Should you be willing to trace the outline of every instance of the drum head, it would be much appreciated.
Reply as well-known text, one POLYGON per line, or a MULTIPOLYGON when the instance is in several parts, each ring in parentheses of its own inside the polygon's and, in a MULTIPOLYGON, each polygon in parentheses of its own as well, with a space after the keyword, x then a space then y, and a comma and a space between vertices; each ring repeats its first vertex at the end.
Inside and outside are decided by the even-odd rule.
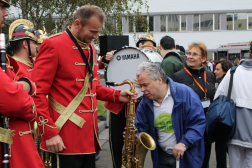
MULTIPOLYGON (((158 56, 157 57, 156 52, 150 50, 146 51, 140 50, 138 48, 132 47, 125 47, 116 51, 114 56, 106 68, 105 76, 105 80, 111 82, 121 83, 125 80, 129 80, 133 81, 136 77, 136 72, 138 65, 139 65, 143 62, 160 62, 162 61, 162 57, 160 55, 158 56)), ((130 89, 130 85, 124 85, 122 86, 118 86, 114 87, 110 86, 112 88, 114 88, 118 90, 130 89)), ((144 94, 141 92, 141 88, 136 88, 134 89, 138 91, 138 97, 140 97, 144 94)))

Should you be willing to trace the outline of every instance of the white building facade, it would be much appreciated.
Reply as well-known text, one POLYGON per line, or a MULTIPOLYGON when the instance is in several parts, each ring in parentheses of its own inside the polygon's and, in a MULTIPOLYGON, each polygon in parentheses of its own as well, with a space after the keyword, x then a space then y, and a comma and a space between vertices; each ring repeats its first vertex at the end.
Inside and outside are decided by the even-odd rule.
MULTIPOLYGON (((230 59, 232 61, 236 58, 242 59, 248 55, 249 46, 249 42, 252 41, 252 0, 196 0, 178 0, 174 1, 168 0, 146 0, 149 7, 149 14, 145 13, 147 9, 142 9, 142 15, 146 16, 149 24, 149 31, 154 34, 154 38, 158 46, 161 38, 166 35, 170 36, 175 39, 175 43, 182 46, 187 50, 188 46, 191 42, 202 42, 208 47, 208 58, 219 59, 222 57, 230 59)), ((134 35, 138 37, 147 33, 141 32, 141 29, 137 28, 133 22, 131 23, 130 19, 123 18, 123 35, 129 35, 129 40, 130 46, 135 46, 134 35)))

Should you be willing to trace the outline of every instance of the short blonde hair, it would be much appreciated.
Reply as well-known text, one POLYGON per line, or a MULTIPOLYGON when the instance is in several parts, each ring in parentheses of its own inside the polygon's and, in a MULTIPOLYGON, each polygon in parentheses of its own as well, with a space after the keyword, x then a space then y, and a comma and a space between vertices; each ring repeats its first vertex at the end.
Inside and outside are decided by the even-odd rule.
POLYGON ((84 5, 80 7, 76 12, 73 17, 73 20, 79 19, 83 27, 84 26, 87 24, 88 24, 89 20, 92 16, 94 16, 98 17, 101 23, 104 23, 106 21, 106 17, 104 13, 100 7, 93 5, 84 5))
POLYGON ((201 54, 202 58, 205 57, 207 58, 208 54, 207 52, 207 48, 204 43, 200 42, 194 42, 190 44, 188 48, 188 50, 189 50, 194 47, 196 47, 200 49, 201 50, 201 54))

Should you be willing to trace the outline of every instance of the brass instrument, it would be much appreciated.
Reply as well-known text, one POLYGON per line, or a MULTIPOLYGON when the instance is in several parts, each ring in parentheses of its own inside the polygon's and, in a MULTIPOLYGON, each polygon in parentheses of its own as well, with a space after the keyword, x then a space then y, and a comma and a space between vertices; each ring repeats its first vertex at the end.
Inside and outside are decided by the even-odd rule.
POLYGON ((33 128, 33 136, 35 144, 36 147, 40 155, 42 161, 43 161, 45 168, 52 168, 51 154, 48 152, 46 152, 40 149, 40 145, 42 137, 41 136, 40 132, 39 132, 37 123, 35 120, 33 128))
MULTIPOLYGON (((148 134, 144 132, 140 133, 139 137, 139 141, 135 146, 135 137, 138 133, 138 131, 135 127, 135 105, 134 101, 133 101, 130 96, 130 100, 128 104, 127 102, 127 108, 126 127, 125 142, 123 151, 122 156, 122 168, 143 168, 144 166, 144 161, 148 150, 153 150, 156 148, 156 144, 153 138, 148 134)), ((107 85, 118 86, 124 85, 125 84, 129 84, 131 89, 130 90, 133 94, 135 91, 134 82, 127 80, 126 80, 119 84, 118 84, 111 82, 106 82, 107 85)))

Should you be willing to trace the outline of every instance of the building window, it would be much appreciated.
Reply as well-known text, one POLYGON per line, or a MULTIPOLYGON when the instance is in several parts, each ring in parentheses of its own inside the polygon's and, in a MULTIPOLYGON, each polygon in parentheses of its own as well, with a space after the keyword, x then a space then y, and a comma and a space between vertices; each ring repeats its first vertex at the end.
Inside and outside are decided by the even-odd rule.
POLYGON ((212 31, 213 29, 213 14, 201 14, 200 19, 200 31, 212 31))
POLYGON ((166 32, 166 15, 161 15, 160 18, 161 33, 162 32, 166 32))
POLYGON ((181 15, 181 31, 186 31, 186 16, 188 15, 181 15))
POLYGON ((149 31, 154 31, 154 17, 153 16, 149 16, 149 31))
POLYGON ((180 19, 179 15, 168 15, 168 31, 180 31, 180 19))
POLYGON ((247 13, 234 13, 234 30, 247 30, 247 13))
POLYGON ((230 13, 225 14, 227 15, 227 30, 233 30, 234 21, 233 23, 234 20, 233 17, 233 15, 234 14, 230 13))
POLYGON ((200 28, 199 24, 199 20, 200 16, 199 14, 194 14, 193 19, 193 31, 199 31, 199 26, 200 28))
POLYGON ((220 30, 220 14, 214 14, 214 30, 220 30))
POLYGON ((252 29, 252 13, 248 13, 248 29, 252 29))

